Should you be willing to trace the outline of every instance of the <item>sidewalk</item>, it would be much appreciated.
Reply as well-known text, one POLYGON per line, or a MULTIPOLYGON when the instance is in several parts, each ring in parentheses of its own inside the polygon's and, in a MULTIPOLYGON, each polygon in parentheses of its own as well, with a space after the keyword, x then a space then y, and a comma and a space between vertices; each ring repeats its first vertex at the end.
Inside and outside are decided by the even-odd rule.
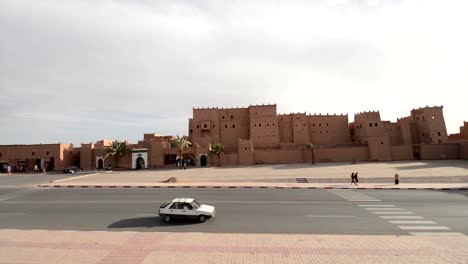
POLYGON ((346 163, 297 164, 262 165, 227 167, 196 167, 185 170, 173 169, 103 172, 50 182, 39 187, 98 188, 217 188, 299 188, 322 189, 347 188, 370 189, 453 189, 464 190, 468 189, 468 162, 461 160, 450 160, 446 161, 419 161, 368 163, 351 164, 346 163), (350 185, 350 172, 359 171, 360 186, 350 185), (400 176, 400 185, 393 185, 393 176, 397 172, 400 176), (176 180, 168 182, 171 178, 176 180))
POLYGON ((49 263, 96 263, 100 264, 139 263, 145 264, 162 263, 305 263, 409 263, 467 264, 468 260, 468 236, 374 236, 352 235, 300 235, 199 233, 154 233, 87 231, 58 231, 34 230, 30 231, 14 230, 0 230, 0 263, 16 264, 49 263))

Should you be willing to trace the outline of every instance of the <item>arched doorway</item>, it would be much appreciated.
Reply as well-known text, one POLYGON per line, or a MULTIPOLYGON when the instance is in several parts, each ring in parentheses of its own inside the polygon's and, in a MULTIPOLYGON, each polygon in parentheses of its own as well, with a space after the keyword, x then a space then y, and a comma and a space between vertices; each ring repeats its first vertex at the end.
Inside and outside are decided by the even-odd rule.
POLYGON ((98 165, 97 169, 103 169, 104 167, 104 163, 102 159, 99 159, 98 161, 98 165))
POLYGON ((138 157, 136 161, 136 169, 144 169, 145 167, 145 162, 143 158, 142 157, 138 157))
POLYGON ((207 166, 207 159, 206 155, 201 155, 200 160, 200 165, 203 166, 207 166))

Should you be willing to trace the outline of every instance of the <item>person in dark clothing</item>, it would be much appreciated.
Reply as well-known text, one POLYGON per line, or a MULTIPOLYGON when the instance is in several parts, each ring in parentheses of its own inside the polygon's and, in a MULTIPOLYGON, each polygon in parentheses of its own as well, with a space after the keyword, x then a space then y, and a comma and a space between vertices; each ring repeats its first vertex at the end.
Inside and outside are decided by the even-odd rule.
POLYGON ((351 186, 354 182, 355 185, 357 185, 357 182, 355 180, 355 176, 354 171, 351 175, 351 186))
POLYGON ((358 184, 357 183, 359 182, 358 177, 358 172, 355 172, 354 176, 356 184, 357 186, 358 184))
POLYGON ((399 176, 396 172, 395 177, 395 185, 398 185, 399 183, 399 176))

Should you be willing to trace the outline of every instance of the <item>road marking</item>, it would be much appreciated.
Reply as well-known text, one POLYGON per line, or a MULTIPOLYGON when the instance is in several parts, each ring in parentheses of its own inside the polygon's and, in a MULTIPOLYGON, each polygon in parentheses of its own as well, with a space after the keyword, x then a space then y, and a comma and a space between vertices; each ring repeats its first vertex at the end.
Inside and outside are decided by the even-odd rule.
POLYGON ((16 198, 16 196, 0 196, 0 198, 8 198, 6 199, 16 198))
POLYGON ((395 205, 358 205, 361 207, 395 207, 395 205))
POLYGON ((452 232, 410 232, 411 235, 420 236, 464 236, 466 235, 462 233, 452 232))
POLYGON ((372 212, 370 213, 377 214, 413 214, 412 212, 400 211, 396 211, 394 212, 372 212))
POLYGON ((25 215, 24 213, 0 213, 0 216, 20 216, 25 215))
POLYGON ((396 208, 364 208, 367 210, 374 210, 379 211, 377 210, 388 211, 399 211, 404 210, 406 209, 396 208))
POLYGON ((355 200, 349 200, 347 201, 356 202, 381 202, 381 200, 375 199, 357 199, 355 200))
POLYGON ((437 224, 436 222, 432 221, 416 221, 400 220, 395 220, 393 221, 389 221, 390 223, 395 224, 437 224))
POLYGON ((424 217, 418 216, 379 216, 380 218, 385 219, 424 219, 424 217))
MULTIPOLYGON (((3 203, 8 204, 119 204, 123 203, 128 204, 141 204, 146 203, 151 204, 155 204, 167 202, 167 200, 135 200, 131 201, 127 200, 112 200, 106 201, 100 200, 78 201, 40 201, 22 200, 20 201, 7 201, 3 203)), ((348 204, 345 202, 317 201, 276 201, 272 200, 264 201, 211 201, 205 200, 202 202, 209 204, 348 204)))
POLYGON ((347 215, 305 215, 308 217, 315 217, 322 218, 320 217, 326 218, 330 217, 331 218, 350 218, 355 217, 357 216, 347 215))
POLYGON ((449 230, 451 229, 445 226, 398 226, 400 229, 405 230, 449 230))

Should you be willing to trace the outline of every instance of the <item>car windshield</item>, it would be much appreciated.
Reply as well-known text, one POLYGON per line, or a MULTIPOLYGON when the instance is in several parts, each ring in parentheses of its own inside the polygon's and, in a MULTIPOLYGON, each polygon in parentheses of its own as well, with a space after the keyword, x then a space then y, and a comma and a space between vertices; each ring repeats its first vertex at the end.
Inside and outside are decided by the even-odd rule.
POLYGON ((160 206, 160 208, 164 208, 171 202, 167 202, 163 204, 160 206))
POLYGON ((191 203, 195 210, 196 209, 197 209, 201 206, 199 202, 195 200, 191 203))

